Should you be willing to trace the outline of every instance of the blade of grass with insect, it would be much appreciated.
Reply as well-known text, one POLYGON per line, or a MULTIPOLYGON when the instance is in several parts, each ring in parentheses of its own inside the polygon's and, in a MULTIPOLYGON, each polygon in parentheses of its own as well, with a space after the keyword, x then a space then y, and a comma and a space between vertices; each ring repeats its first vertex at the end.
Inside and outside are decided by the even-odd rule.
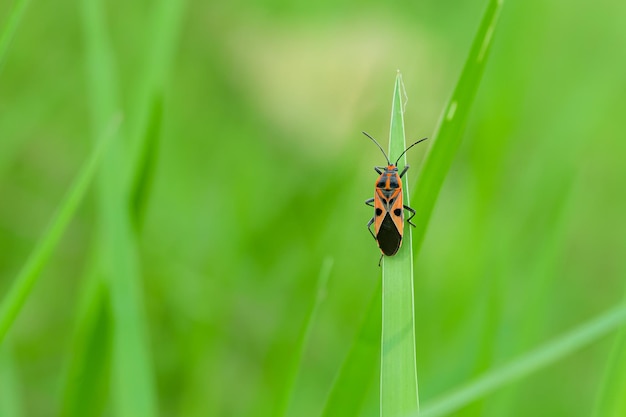
MULTIPOLYGON (((622 305, 607 312, 597 317, 552 341, 532 350, 523 356, 487 373, 474 381, 440 398, 426 403, 418 417, 430 417, 444 416, 454 412, 491 392, 512 382, 520 379, 561 359, 626 324, 626 306, 622 305)), ((417 412, 411 417, 417 417, 417 412)))
POLYGON ((0 71, 3 65, 5 56, 9 48, 11 42, 16 32, 28 4, 29 0, 16 0, 13 5, 8 15, 5 26, 0 35, 0 71))
POLYGON ((381 290, 382 283, 378 284, 371 299, 365 318, 334 382, 326 402, 322 417, 357 417, 361 415, 361 410, 370 385, 375 376, 379 375, 377 367, 378 363, 377 358, 380 354, 381 316, 382 303, 381 290))
MULTIPOLYGON (((490 1, 474 41, 464 69, 457 84, 456 91, 444 110, 437 137, 442 138, 450 137, 454 134, 460 135, 481 77, 499 13, 502 5, 502 1, 490 1), (444 117, 449 114, 453 116, 452 111, 456 109, 460 101, 461 105, 453 123, 444 117)), ((347 404, 340 399, 345 396, 340 393, 350 391, 342 381, 350 381, 355 387, 360 387, 359 394, 365 395, 367 387, 367 380, 353 380, 350 375, 358 356, 362 364, 373 363, 375 351, 353 348, 346 359, 329 396, 329 400, 326 407, 325 415, 339 415, 349 409, 344 409, 334 404, 347 404)), ((412 203, 417 210, 419 215, 415 217, 417 236, 414 240, 411 235, 413 253, 418 253, 440 186, 447 171, 444 164, 433 164, 435 168, 439 165, 440 169, 436 170, 430 169, 431 175, 438 174, 441 178, 430 178, 429 183, 429 191, 425 193, 420 193, 421 198, 412 198, 412 203)), ((458 146, 458 139, 448 147, 448 157, 451 161, 454 152, 458 146)), ((367 320, 362 326, 359 334, 365 334, 371 321, 367 320)), ((421 175, 414 190, 419 191, 424 180, 421 175)), ((377 291, 373 297, 378 299, 382 295, 377 291)), ((409 189, 408 185, 405 180, 405 190, 409 189)))
POLYGON ((453 93, 443 110, 439 122, 420 170, 416 184, 412 189, 413 198, 411 203, 418 213, 414 220, 415 226, 413 251, 416 257, 420 250, 433 209, 442 185, 462 140, 462 134, 488 58, 503 0, 490 0, 485 11, 465 64, 453 93))
MULTIPOLYGON (((128 186, 124 173, 130 169, 125 145, 120 138, 108 153, 99 174, 98 201, 98 250, 98 261, 99 271, 109 289, 113 322, 112 390, 116 415, 122 417, 157 416, 157 405, 145 318, 140 278, 140 270, 134 233, 128 207, 128 186)), ((106 118, 120 110, 119 86, 115 77, 115 60, 104 19, 106 15, 103 0, 82 0, 83 31, 86 44, 86 61, 92 125, 96 132, 106 118)))
POLYGON ((84 196, 93 178, 101 158, 119 124, 117 120, 104 129, 104 136, 100 139, 83 167, 77 176, 48 227, 42 236, 16 278, 13 284, 0 305, 0 344, 1 344, 27 300, 33 288, 36 283, 45 264, 51 256, 58 243, 84 196))
MULTIPOLYGON (((380 402, 381 417, 403 416, 419 409, 416 361, 415 354, 415 337, 413 292, 413 261, 411 227, 405 227, 402 246, 394 257, 384 257, 382 269, 382 316, 380 402)), ((393 162, 406 148, 403 114, 403 100, 405 92, 401 74, 398 71, 393 95, 388 158, 393 162)), ((404 201, 409 201, 407 176, 403 180, 404 201)), ((402 167, 406 165, 406 153, 401 162, 402 167)))
POLYGON ((0 397, 3 401, 0 401, 0 416, 5 417, 20 417, 24 415, 21 406, 21 401, 20 386, 18 380, 13 357, 10 347, 6 345, 0 346, 0 397))

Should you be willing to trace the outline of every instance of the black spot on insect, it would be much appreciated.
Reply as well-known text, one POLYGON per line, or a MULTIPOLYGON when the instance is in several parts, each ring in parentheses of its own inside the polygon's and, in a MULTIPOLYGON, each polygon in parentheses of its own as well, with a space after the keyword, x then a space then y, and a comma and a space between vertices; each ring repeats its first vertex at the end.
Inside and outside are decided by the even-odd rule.
POLYGON ((377 241, 381 250, 384 255, 391 256, 397 252, 402 242, 402 236, 397 229, 390 215, 388 213, 383 220, 377 235, 377 241))
POLYGON ((400 217, 402 213, 402 210, 398 208, 397 207, 394 211, 394 215, 400 217))
POLYGON ((378 216, 382 215, 383 211, 381 210, 383 209, 377 208, 375 210, 375 215, 378 216))
POLYGON ((386 180, 383 179, 377 183, 377 187, 380 188, 385 188, 386 186, 386 180))

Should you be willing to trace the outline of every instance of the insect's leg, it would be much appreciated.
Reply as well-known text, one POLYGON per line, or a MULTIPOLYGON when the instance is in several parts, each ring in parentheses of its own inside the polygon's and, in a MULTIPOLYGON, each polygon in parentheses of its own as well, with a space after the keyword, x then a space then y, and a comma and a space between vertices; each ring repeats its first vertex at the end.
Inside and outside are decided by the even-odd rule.
POLYGON ((404 209, 405 209, 411 213, 411 214, 407 220, 408 223, 414 227, 416 226, 411 222, 411 220, 416 214, 416 211, 410 207, 405 205, 404 204, 404 209))
POLYGON ((374 234, 371 229, 371 225, 374 223, 375 219, 373 216, 368 223, 367 226, 367 227, 374 239, 376 240, 376 236, 374 234))
POLYGON ((365 204, 369 206, 374 207, 374 205, 372 203, 374 202, 374 198, 371 198, 367 200, 366 199, 365 204))
POLYGON ((404 177, 403 176, 409 168, 410 167, 409 165, 405 165, 405 166, 402 171, 399 175, 400 178, 404 177))
POLYGON ((380 259, 379 260, 378 266, 380 267, 381 265, 382 260, 384 255, 381 255, 380 259))
POLYGON ((378 174, 383 174, 383 169, 384 171, 385 167, 375 166, 374 169, 378 174))

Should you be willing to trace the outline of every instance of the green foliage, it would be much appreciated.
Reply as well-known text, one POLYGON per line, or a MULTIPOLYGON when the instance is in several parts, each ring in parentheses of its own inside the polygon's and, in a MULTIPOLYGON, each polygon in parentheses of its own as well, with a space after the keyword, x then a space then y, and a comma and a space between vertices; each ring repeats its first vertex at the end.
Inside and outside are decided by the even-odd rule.
POLYGON ((23 401, 17 376, 17 372, 15 368, 15 361, 11 352, 6 345, 0 348, 0 396, 3 400, 0 404, 0 415, 7 417, 19 417, 23 416, 21 401, 23 401))
POLYGON ((93 177, 105 147, 110 142, 111 128, 105 130, 104 139, 100 139, 91 156, 85 164, 51 221, 15 279, 0 305, 0 344, 5 338, 7 333, 14 323, 18 315, 24 306, 40 276, 45 265, 52 255, 54 250, 83 198, 93 177))
MULTIPOLYGON (((385 283, 392 279, 392 262, 413 259, 413 274, 417 366, 421 415, 453 413, 461 416, 620 415, 624 376, 623 336, 608 337, 623 322, 610 307, 624 302, 626 211, 623 127, 626 5, 602 0, 591 7, 559 0, 508 2, 501 8, 496 1, 363 3, 359 2, 104 2, 100 0, 37 2, 17 0, 0 4, 0 297, 5 332, 0 355, 0 414, 38 416, 164 415, 199 416, 377 416, 380 412, 381 269, 377 267, 379 250, 364 227, 372 211, 361 202, 372 196, 375 174, 370 167, 382 164, 380 152, 359 133, 364 130, 383 141, 389 121, 389 86, 398 67, 406 83, 406 142, 430 138, 407 154, 406 190, 417 213, 412 246, 407 233, 400 257, 385 260, 385 283), (83 205, 76 204, 54 234, 45 227, 97 140, 120 115, 122 121, 83 205), (333 259, 323 298, 318 289, 326 260, 333 259)), ((415 377, 412 365, 402 370, 403 377, 415 377)))
POLYGON ((12 40, 16 32, 28 4, 28 0, 17 0, 12 4, 6 20, 3 24, 2 30, 0 32, 0 70, 2 65, 12 40))
POLYGON ((441 187, 447 175, 453 160, 460 146, 467 120, 486 65, 494 36, 503 0, 490 0, 480 25, 473 39, 472 46, 451 98, 447 102, 441 114, 427 153, 421 166, 417 182, 414 188, 414 197, 412 201, 420 210, 420 215, 416 220, 416 242, 412 247, 415 254, 419 253, 433 209, 441 187))
POLYGON ((107 288, 102 281, 94 277, 90 277, 89 284, 85 288, 82 298, 82 305, 78 312, 79 321, 74 338, 74 343, 66 376, 60 415, 64 417, 95 416, 101 415, 106 406, 109 393, 113 330, 113 325, 107 288))
POLYGON ((448 415, 457 410, 494 390, 523 377, 535 371, 569 355, 576 350, 596 340, 600 337, 626 323, 626 306, 614 309, 587 323, 580 325, 575 329, 551 342, 530 351, 523 356, 497 368, 474 381, 439 399, 435 400, 420 413, 420 417, 431 417, 448 415))
POLYGON ((626 338, 624 328, 617 335, 610 358, 607 362, 606 374, 598 392, 598 400, 595 411, 595 416, 610 416, 615 417, 623 415, 626 411, 626 397, 623 395, 626 389, 626 338))
MULTIPOLYGON (((380 339, 382 322, 381 317, 382 305, 381 286, 379 285, 375 290, 365 317, 354 340, 345 360, 340 369, 331 390, 324 408, 323 417, 348 417, 360 415, 368 393, 368 389, 374 381, 374 377, 379 375, 378 363, 376 359, 380 357, 380 339)), ((376 380, 376 389, 380 390, 380 381, 376 380)))
MULTIPOLYGON (((100 172, 98 187, 98 251, 96 255, 96 274, 102 277, 110 295, 113 325, 112 348, 112 391, 117 415, 127 417, 140 415, 148 417, 157 415, 156 395, 154 391, 153 373, 147 343, 147 325, 143 317, 143 307, 140 286, 140 269, 136 245, 129 216, 124 169, 130 162, 124 148, 124 135, 120 134, 115 144, 107 154, 100 172)), ((91 97, 90 103, 92 124, 98 130, 103 121, 120 110, 121 105, 118 96, 119 87, 115 75, 115 60, 105 23, 102 3, 98 0, 84 0, 83 5, 83 25, 87 47, 87 72, 91 97)))
POLYGON ((332 270, 333 261, 329 258, 324 260, 319 276, 313 302, 306 316, 306 320, 299 336, 296 350, 297 354, 293 355, 289 378, 287 378, 286 388, 283 395, 280 407, 280 415, 285 415, 289 413, 289 407, 294 395, 299 370, 301 365, 304 352, 310 340, 313 324, 317 320, 319 310, 326 295, 328 278, 332 270))

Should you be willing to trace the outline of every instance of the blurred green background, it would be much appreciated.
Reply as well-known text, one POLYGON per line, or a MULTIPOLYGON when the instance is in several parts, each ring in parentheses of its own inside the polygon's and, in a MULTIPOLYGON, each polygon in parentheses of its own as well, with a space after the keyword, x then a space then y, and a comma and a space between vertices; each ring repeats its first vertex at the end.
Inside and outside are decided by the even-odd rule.
MULTIPOLYGON (((380 280, 379 250, 364 227, 372 212, 362 202, 373 194, 374 166, 385 162, 378 149, 359 132, 366 130, 386 146, 395 71, 402 70, 408 98, 405 119, 408 140, 431 136, 441 111, 456 82, 486 4, 484 0, 399 2, 260 1, 186 2, 163 94, 163 115, 153 181, 138 239, 149 346, 161 416, 275 416, 288 387, 299 338, 315 299, 318 278, 325 262, 332 267, 295 382, 289 416, 318 416, 380 280)), ((626 90, 626 2, 596 1, 508 1, 504 6, 492 50, 461 147, 442 190, 415 268, 416 335, 420 400, 423 404, 623 301, 626 268, 625 118, 626 90)), ((70 1, 43 2, 32 0, 0 69, 0 296, 5 294, 93 145, 80 6, 70 1)), ((69 228, 3 347, 10 357, 17 390, 15 395, 26 416, 55 416, 60 406, 84 284, 90 267, 97 208, 92 192, 69 228)), ((592 413, 614 338, 607 338, 458 412, 464 416, 586 416, 592 413)), ((147 18, 154 2, 117 0, 106 3, 106 22, 113 44, 124 109, 131 106, 129 92, 142 79, 142 52, 152 42, 147 18)), ((362 416, 378 415, 376 378, 362 409, 362 416)), ((412 182, 427 145, 409 152, 412 182)), ((0 3, 0 24, 4 25, 12 2, 0 3)), ((109 400, 103 415, 116 415, 109 400)))

